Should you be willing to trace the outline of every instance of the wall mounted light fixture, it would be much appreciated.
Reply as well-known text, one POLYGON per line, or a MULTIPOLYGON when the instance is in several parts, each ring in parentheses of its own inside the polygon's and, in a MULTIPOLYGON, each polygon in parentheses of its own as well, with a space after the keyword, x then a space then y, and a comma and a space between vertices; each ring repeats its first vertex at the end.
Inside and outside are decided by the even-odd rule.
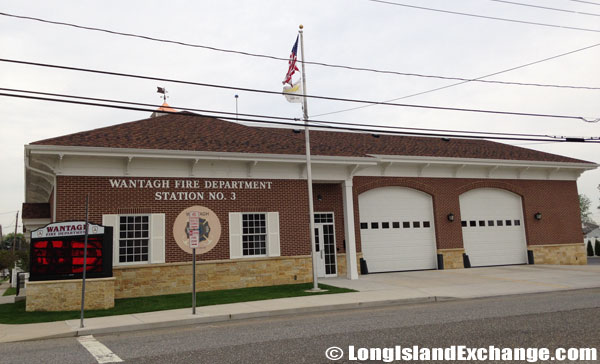
POLYGON ((447 216, 448 221, 453 222, 455 217, 453 213, 449 213, 447 216))
POLYGON ((324 200, 323 199, 323 196, 320 194, 317 195, 317 200, 320 201, 324 200))
POLYGON ((537 220, 541 220, 542 219, 542 215, 541 212, 537 212, 534 214, 534 218, 537 220))

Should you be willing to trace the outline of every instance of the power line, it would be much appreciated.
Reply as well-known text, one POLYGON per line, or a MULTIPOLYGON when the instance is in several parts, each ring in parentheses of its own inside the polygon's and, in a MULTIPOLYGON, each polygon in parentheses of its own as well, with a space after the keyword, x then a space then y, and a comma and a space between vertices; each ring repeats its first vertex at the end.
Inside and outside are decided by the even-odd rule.
POLYGON ((520 20, 488 16, 476 14, 431 8, 412 5, 382 0, 365 0, 367 1, 384 4, 416 9, 436 12, 471 17, 493 20, 524 24, 548 27, 565 29, 582 31, 600 33, 600 30, 567 26, 563 26, 559 25, 535 22, 520 20))
MULTIPOLYGON (((416 108, 446 111, 468 112, 518 116, 570 119, 581 120, 587 122, 595 122, 599 120, 589 120, 580 116, 549 114, 502 111, 497 110, 475 109, 427 105, 405 104, 374 101, 326 96, 310 95, 303 95, 304 97, 317 99, 367 104, 376 104, 390 106, 416 108)), ((245 88, 241 87, 212 84, 191 81, 179 80, 158 77, 108 71, 51 64, 31 62, 7 59, 0 59, 0 62, 5 62, 52 68, 116 76, 176 83, 215 88, 259 93, 275 95, 285 95, 283 92, 259 89, 245 88)))
POLYGON ((600 3, 593 2, 589 1, 577 0, 566 0, 569 1, 575 2, 588 4, 600 6, 600 3))
POLYGON ((600 14, 593 13, 581 12, 573 10, 563 9, 536 5, 528 4, 517 2, 502 0, 487 0, 490 1, 502 3, 527 7, 537 8, 547 10, 563 12, 572 13, 582 15, 584 15, 600 17, 600 14))
POLYGON ((0 215, 11 214, 13 214, 19 211, 20 210, 13 210, 15 211, 1 212, 0 211, 0 215))
MULTIPOLYGON (((545 136, 540 138, 520 138, 508 136, 493 136, 469 135, 464 135, 441 133, 426 133, 410 132, 392 131, 376 129, 356 128, 328 125, 316 125, 310 120, 308 126, 324 129, 340 130, 370 133, 382 133, 392 135, 439 137, 450 137, 455 138, 478 139, 511 140, 526 141, 542 141, 565 142, 571 142, 600 143, 600 137, 594 137, 582 138, 545 136)), ((152 112, 156 111, 156 109, 121 105, 113 105, 83 101, 57 99, 37 96, 19 95, 14 94, 0 93, 1 96, 64 103, 90 106, 94 106, 126 110, 152 112)), ((220 119, 235 121, 243 121, 253 123, 258 123, 276 125, 284 125, 298 127, 298 123, 279 121, 270 121, 258 119, 241 118, 233 116, 219 116, 220 119)), ((161 113, 172 114, 180 114, 179 112, 173 111, 161 111, 161 113)), ((194 114, 186 114, 190 116, 201 117, 204 115, 194 114)))
MULTIPOLYGON (((337 125, 367 127, 373 127, 396 130, 403 130, 435 132, 462 133, 488 135, 512 136, 531 137, 546 137, 551 138, 553 136, 537 134, 511 133, 490 132, 442 129, 419 128, 383 125, 379 125, 339 122, 335 121, 310 119, 310 122, 328 125, 337 125)), ((78 99, 81 100, 114 103, 133 106, 139 106, 157 108, 161 105, 110 99, 86 97, 87 96, 71 95, 19 89, 0 88, 0 91, 14 92, 57 97, 78 99)), ((227 115, 235 115, 249 117, 291 121, 297 121, 296 118, 266 115, 250 114, 244 114, 229 112, 195 108, 176 106, 170 106, 175 109, 205 113, 227 115)))
MULTIPOLYGON (((106 29, 86 26, 49 20, 33 17, 10 14, 0 11, 0 15, 15 18, 35 21, 57 25, 72 27, 80 29, 103 32, 115 35, 138 38, 153 41, 203 49, 241 55, 268 59, 288 62, 290 59, 280 57, 221 48, 189 43, 185 42, 158 38, 137 34, 120 32, 106 29)), ((600 87, 579 86, 569 85, 562 85, 531 83, 503 81, 484 80, 445 76, 403 72, 388 70, 381 70, 372 68, 343 65, 322 62, 308 61, 304 61, 305 64, 356 71, 371 72, 385 74, 389 74, 412 77, 429 78, 460 81, 466 81, 508 85, 524 86, 545 87, 575 89, 596 90, 600 90, 600 87)))
MULTIPOLYGON (((475 78, 474 81, 519 69, 551 60, 568 55, 600 46, 600 42, 593 45, 584 47, 557 55, 549 57, 536 61, 525 64, 500 71, 475 78)), ((460 85, 473 81, 462 81, 460 82, 424 91, 392 99, 386 100, 383 102, 391 102, 396 101, 437 91, 460 85)), ((366 105, 345 109, 313 115, 315 117, 351 111, 378 105, 376 104, 369 105, 366 105)))

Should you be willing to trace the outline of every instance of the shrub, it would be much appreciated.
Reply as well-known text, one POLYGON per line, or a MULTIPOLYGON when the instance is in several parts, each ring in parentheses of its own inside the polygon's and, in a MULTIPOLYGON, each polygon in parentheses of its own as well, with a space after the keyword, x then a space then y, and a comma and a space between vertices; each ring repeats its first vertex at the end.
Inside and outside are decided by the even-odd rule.
POLYGON ((594 256, 594 250, 592 245, 591 240, 588 240, 587 245, 587 256, 594 256))
POLYGON ((595 242, 595 246, 594 248, 596 256, 600 256, 600 240, 596 239, 595 242))

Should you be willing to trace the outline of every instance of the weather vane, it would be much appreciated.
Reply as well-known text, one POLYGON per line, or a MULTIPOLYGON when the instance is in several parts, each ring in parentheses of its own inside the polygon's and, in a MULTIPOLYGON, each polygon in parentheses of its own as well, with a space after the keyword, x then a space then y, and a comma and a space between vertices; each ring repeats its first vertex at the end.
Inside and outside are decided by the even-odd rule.
POLYGON ((165 102, 168 97, 167 95, 168 91, 166 91, 166 88, 162 87, 157 87, 157 93, 163 94, 162 95, 162 97, 165 102))

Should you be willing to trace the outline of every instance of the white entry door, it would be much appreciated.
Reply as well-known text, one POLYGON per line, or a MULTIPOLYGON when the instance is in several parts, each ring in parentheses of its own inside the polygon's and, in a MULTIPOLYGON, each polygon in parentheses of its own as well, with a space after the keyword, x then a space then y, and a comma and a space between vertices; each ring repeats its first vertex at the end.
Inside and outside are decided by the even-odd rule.
POLYGON ((521 197, 518 195, 506 190, 491 188, 480 188, 466 192, 459 197, 464 248, 473 267, 480 266, 523 264, 527 263, 527 247, 521 197))
POLYGON ((408 188, 400 187, 385 187, 369 190, 359 195, 359 205, 362 255, 366 261, 369 272, 382 272, 433 269, 437 269, 436 248, 432 198, 429 194, 408 188))
POLYGON ((315 241, 317 253, 317 275, 320 277, 328 277, 337 276, 336 253, 335 233, 333 213, 315 213, 315 241))

